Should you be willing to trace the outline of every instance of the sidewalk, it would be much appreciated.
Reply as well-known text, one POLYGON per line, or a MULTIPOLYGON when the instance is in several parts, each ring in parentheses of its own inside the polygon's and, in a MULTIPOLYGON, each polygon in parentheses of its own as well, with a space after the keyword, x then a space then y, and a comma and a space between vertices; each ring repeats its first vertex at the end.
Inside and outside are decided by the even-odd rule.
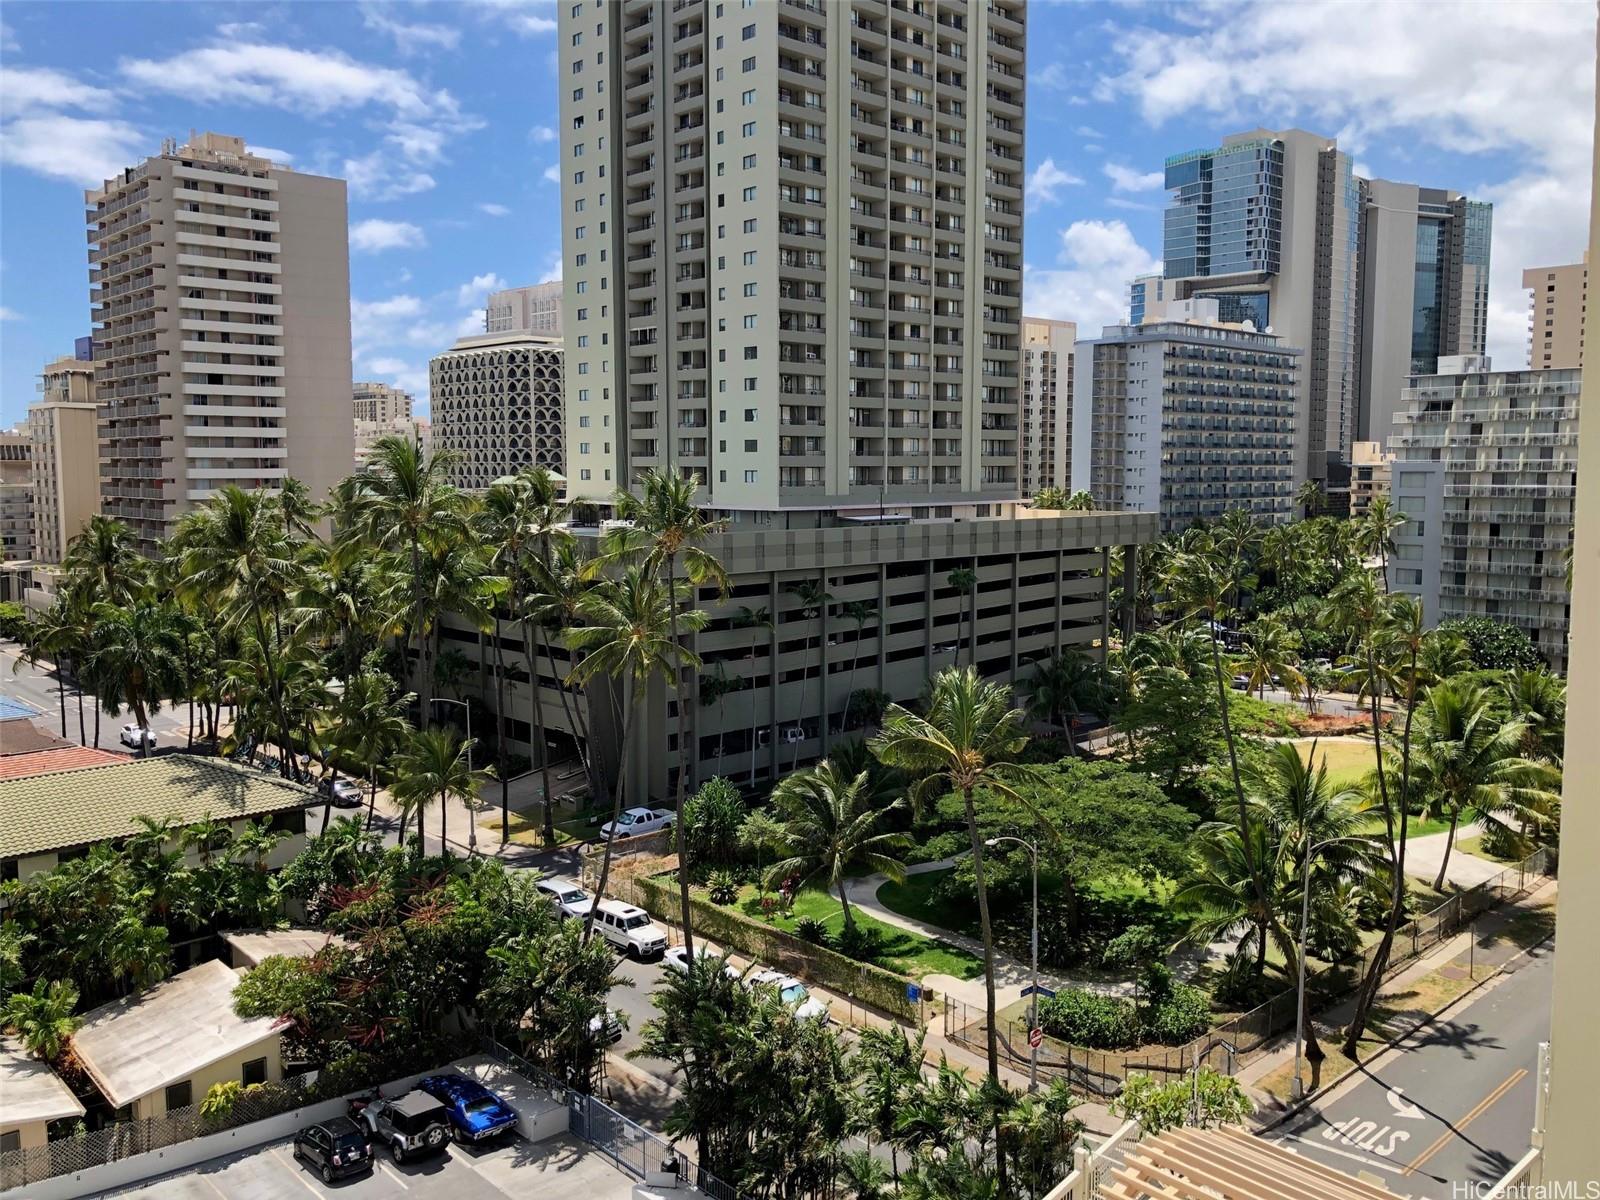
MULTIPOLYGON (((1361 1063, 1370 1063, 1413 1026, 1482 986, 1491 986, 1502 968, 1552 931, 1558 883, 1553 879, 1526 896, 1480 915, 1474 924, 1402 969, 1382 986, 1373 1010, 1384 1018, 1370 1026, 1361 1063)), ((1237 1072, 1237 1077, 1258 1105, 1253 1121, 1259 1129, 1274 1125, 1298 1107, 1279 1099, 1273 1092, 1286 1093, 1294 1062, 1293 1030, 1280 1036, 1274 1048, 1237 1072)), ((1354 1065, 1338 1053, 1338 1041, 1354 1013, 1355 1001, 1352 996, 1313 1018, 1317 1036, 1327 1054, 1318 1079, 1304 1066, 1308 1098, 1335 1086, 1354 1065)))

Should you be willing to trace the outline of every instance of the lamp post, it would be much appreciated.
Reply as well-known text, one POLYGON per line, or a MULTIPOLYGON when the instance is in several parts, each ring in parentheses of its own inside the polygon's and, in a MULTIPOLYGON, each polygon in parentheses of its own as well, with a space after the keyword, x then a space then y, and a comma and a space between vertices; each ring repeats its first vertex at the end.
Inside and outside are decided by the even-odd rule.
POLYGON ((1030 1074, 1029 1093, 1036 1092, 1038 1081, 1038 1047, 1033 1044, 1033 1030, 1038 1028, 1037 1020, 1038 992, 1039 983, 1038 970, 1038 856, 1036 843, 1014 836, 1007 835, 986 840, 985 845, 992 848, 1003 842, 1015 842, 1027 848, 1031 855, 1032 867, 1032 916, 1031 945, 1032 989, 1030 995, 1029 1038, 1030 1048, 1030 1074))
POLYGON ((1291 1087, 1291 1099, 1297 1101, 1303 1097, 1301 1070, 1305 1017, 1306 951, 1309 916, 1309 872, 1312 859, 1319 851, 1332 844, 1351 841, 1367 841, 1362 837, 1337 837, 1310 844, 1305 853, 1302 870, 1302 911, 1299 932, 1299 950, 1294 1071, 1291 1087))
MULTIPOLYGON (((464 709, 465 715, 467 751, 469 774, 472 766, 471 710, 466 701, 456 699, 433 697, 430 703, 458 705, 464 709)), ((477 853, 476 823, 475 818, 476 807, 474 803, 468 803, 469 830, 469 856, 475 857, 477 853)), ((449 853, 446 846, 444 852, 449 853)))

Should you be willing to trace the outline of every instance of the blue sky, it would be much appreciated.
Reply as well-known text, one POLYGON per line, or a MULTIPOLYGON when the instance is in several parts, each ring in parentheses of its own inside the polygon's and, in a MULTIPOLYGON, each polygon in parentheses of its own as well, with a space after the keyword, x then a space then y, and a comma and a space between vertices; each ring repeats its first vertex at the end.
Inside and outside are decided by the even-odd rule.
MULTIPOLYGON (((484 292, 559 274, 554 4, 503 0, 376 4, 321 2, 258 4, 12 0, 4 8, 0 46, 0 426, 24 416, 38 367, 90 329, 81 189, 195 128, 234 134, 301 169, 350 179, 355 374, 425 391, 427 358, 477 326, 484 292)), ((1261 124, 1336 134, 1364 174, 1458 188, 1496 203, 1490 349, 1502 367, 1523 365, 1526 330, 1522 267, 1577 260, 1585 241, 1593 96, 1594 7, 1588 3, 1311 3, 1035 4, 1030 6, 1026 311, 1096 327, 1120 315, 1127 278, 1160 262, 1161 159, 1261 124)))

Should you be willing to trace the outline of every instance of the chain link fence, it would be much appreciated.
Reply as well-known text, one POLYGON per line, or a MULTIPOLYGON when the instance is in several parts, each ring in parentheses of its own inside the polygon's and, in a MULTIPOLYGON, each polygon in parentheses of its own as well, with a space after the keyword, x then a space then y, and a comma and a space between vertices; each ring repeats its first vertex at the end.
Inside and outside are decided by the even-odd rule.
MULTIPOLYGON (((1267 1051, 1273 1038, 1294 1025, 1298 995, 1290 989, 1221 1024, 1186 1045, 1109 1051, 1091 1050, 1046 1037, 1038 1053, 1040 1074, 1064 1079, 1078 1092, 1097 1099, 1117 1095, 1129 1074, 1180 1075, 1200 1064, 1230 1074, 1267 1051)), ((1529 894, 1555 876, 1556 861, 1552 850, 1541 849, 1486 881, 1454 895, 1435 908, 1398 928, 1384 971, 1385 980, 1464 929, 1485 911, 1529 894)), ((1307 988, 1314 1012, 1346 998, 1368 971, 1377 952, 1377 945, 1307 975, 1307 988)), ((982 1009, 951 999, 944 1013, 944 1036, 986 1053, 987 1021, 982 1009)), ((999 1031, 1000 1052, 1015 1067, 1026 1067, 1031 1059, 1025 1021, 1010 1018, 999 1031)))

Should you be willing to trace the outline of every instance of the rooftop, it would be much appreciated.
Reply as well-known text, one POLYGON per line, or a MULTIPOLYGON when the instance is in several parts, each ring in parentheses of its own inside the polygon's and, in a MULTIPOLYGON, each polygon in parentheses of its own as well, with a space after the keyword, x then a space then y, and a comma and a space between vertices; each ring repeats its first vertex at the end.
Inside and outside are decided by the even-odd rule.
POLYGON ((278 955, 295 958, 310 957, 337 939, 330 933, 317 930, 292 928, 279 930, 247 930, 222 933, 222 939, 229 947, 237 964, 246 967, 254 967, 267 957, 278 955))
POLYGON ((26 1054, 19 1043, 9 1038, 0 1038, 0 1130, 13 1129, 26 1123, 43 1122, 84 1115, 84 1106, 48 1065, 26 1054))
POLYGON ((1397 1194, 1336 1171, 1235 1128, 1208 1130, 1176 1128, 1129 1147, 1122 1166, 1112 1170, 1100 1194, 1118 1200, 1279 1200, 1290 1196, 1305 1200, 1398 1200, 1397 1194))
POLYGON ((114 1107, 120 1107, 191 1076, 206 1067, 277 1035, 273 1018, 239 1019, 232 1010, 232 993, 240 975, 218 960, 210 960, 131 996, 107 1004, 88 1013, 72 1044, 89 1075, 114 1107))
POLYGON ((208 816, 222 821, 259 816, 302 807, 314 797, 308 788, 217 759, 186 755, 165 755, 142 760, 134 759, 22 779, 0 780, 0 810, 7 818, 0 826, 0 859, 73 847, 137 833, 136 817, 168 818, 190 824, 208 816))

